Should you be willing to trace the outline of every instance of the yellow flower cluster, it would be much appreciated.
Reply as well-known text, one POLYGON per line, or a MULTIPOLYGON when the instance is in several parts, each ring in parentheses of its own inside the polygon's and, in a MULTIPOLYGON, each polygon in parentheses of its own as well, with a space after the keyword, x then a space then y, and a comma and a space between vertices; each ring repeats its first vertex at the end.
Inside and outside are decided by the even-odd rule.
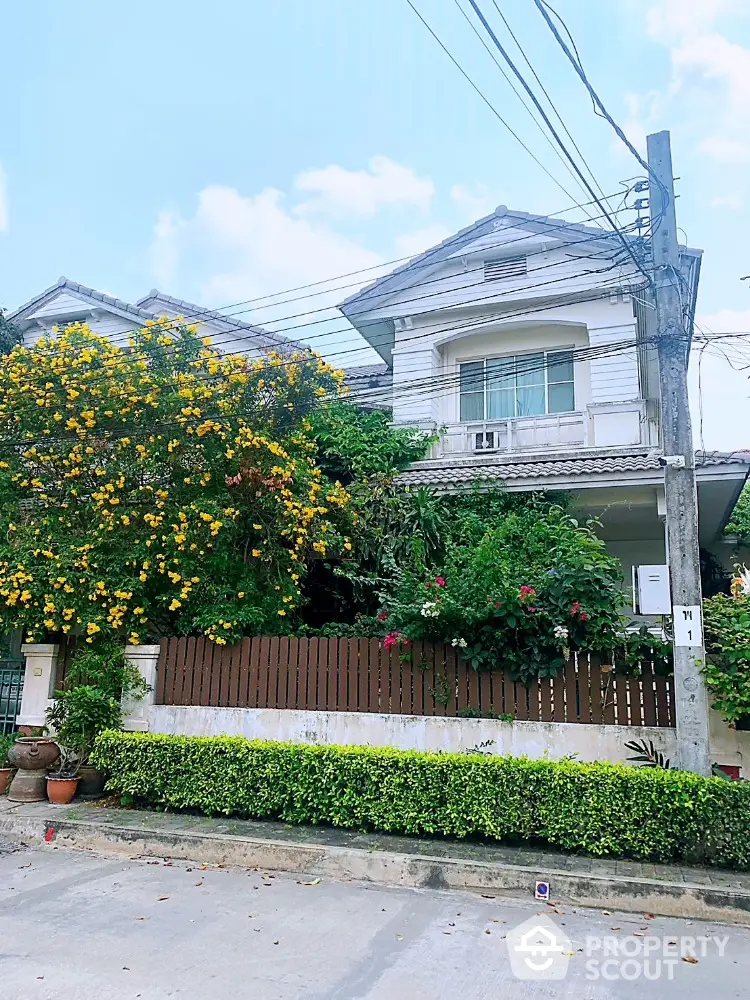
POLYGON ((91 643, 100 635, 118 633, 137 643, 150 620, 166 611, 180 616, 181 627, 200 628, 218 642, 226 642, 240 627, 248 590, 257 595, 260 581, 272 597, 270 611, 283 617, 299 598, 303 562, 313 554, 321 557, 350 544, 337 527, 350 499, 345 489, 328 484, 315 464, 310 422, 304 416, 318 398, 340 394, 343 376, 315 355, 269 356, 256 359, 221 354, 180 319, 150 320, 121 347, 77 322, 9 355, 0 376, 0 438, 15 443, 0 459, 0 617, 5 628, 22 625, 34 636, 43 630, 81 633, 91 643), (224 593, 224 612, 208 623, 204 605, 224 593), (253 588, 240 586, 249 573, 257 581, 253 588))

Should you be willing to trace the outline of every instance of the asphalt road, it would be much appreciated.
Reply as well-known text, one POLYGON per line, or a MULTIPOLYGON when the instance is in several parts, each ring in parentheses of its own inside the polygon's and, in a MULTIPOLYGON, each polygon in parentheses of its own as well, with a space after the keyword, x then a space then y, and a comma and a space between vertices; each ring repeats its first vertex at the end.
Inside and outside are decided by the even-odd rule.
POLYGON ((252 871, 229 870, 189 863, 106 857, 48 847, 13 850, 8 844, 0 848, 0 996, 5 1000, 116 1000, 123 998, 204 1000, 504 1000, 544 998, 637 998, 644 1000, 747 997, 750 978, 750 928, 578 909, 453 892, 387 888, 252 871), (527 948, 514 956, 528 974, 557 961, 568 967, 562 980, 518 980, 513 973, 506 935, 530 917, 536 934, 541 915, 552 920, 557 938, 550 953, 527 948))

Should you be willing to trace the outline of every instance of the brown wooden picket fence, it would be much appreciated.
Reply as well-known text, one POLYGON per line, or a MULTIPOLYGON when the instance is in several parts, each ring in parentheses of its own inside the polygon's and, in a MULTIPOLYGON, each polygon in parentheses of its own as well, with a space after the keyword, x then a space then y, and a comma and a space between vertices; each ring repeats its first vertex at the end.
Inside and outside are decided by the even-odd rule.
POLYGON ((594 723, 674 727, 674 691, 672 678, 656 674, 653 663, 643 663, 641 677, 625 677, 589 654, 578 654, 567 663, 564 671, 552 679, 536 679, 528 688, 501 670, 477 672, 463 662, 456 649, 444 644, 412 643, 408 660, 399 648, 385 649, 378 639, 251 637, 231 646, 219 646, 203 638, 162 638, 156 690, 156 704, 382 713, 427 716, 497 716, 509 713, 515 720, 566 723, 594 723))

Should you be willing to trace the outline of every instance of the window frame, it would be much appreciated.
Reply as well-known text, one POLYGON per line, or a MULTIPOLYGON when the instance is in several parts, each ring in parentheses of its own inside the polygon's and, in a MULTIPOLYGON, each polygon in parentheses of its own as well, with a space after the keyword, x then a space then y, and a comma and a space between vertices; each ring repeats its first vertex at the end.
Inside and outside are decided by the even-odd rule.
MULTIPOLYGON (((528 419, 539 417, 553 417, 557 415, 576 413, 576 365, 573 345, 551 349, 538 349, 510 355, 490 355, 479 358, 469 358, 457 362, 458 370, 458 419, 460 423, 473 424, 528 419), (544 355, 544 404, 545 408, 543 413, 526 415, 518 413, 518 393, 519 389, 518 380, 518 360, 535 356, 544 355), (514 414, 510 416, 496 417, 488 417, 488 398, 490 390, 487 385, 493 380, 492 374, 488 373, 487 362, 513 362, 514 390, 513 388, 514 414), (573 398, 573 409, 550 411, 550 387, 563 386, 572 386, 573 398), (483 412, 484 416, 477 418, 462 418, 461 413, 461 405, 462 397, 473 393, 477 396, 481 390, 482 396, 483 412), (462 387, 462 370, 464 366, 482 364, 481 387, 464 391, 462 387), (550 370, 555 368, 557 364, 550 359, 560 355, 571 356, 563 363, 572 364, 572 378, 550 381, 550 370)), ((474 375, 467 375, 467 382, 477 385, 480 377, 478 373, 474 375)))

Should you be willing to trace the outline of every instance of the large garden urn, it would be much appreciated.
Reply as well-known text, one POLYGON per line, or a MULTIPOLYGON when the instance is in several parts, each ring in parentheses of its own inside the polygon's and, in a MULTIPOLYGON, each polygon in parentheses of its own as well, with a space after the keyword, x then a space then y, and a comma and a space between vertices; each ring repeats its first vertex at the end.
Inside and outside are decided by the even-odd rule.
POLYGON ((8 752, 8 761, 18 769, 8 791, 8 799, 12 801, 27 802, 46 800, 46 770, 59 758, 59 749, 54 740, 42 737, 23 737, 18 739, 8 752))

